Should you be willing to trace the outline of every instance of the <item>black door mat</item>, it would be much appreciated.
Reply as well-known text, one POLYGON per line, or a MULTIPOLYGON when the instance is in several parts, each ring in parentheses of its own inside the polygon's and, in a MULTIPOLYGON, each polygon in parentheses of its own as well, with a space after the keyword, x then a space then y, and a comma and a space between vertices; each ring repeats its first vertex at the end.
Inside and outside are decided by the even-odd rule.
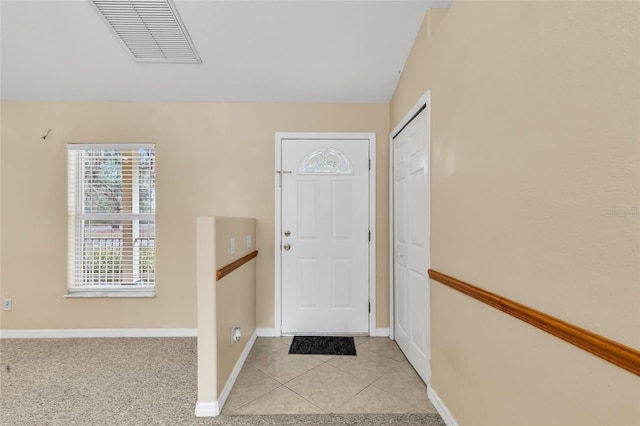
POLYGON ((293 354, 329 355, 343 355, 356 356, 356 350, 353 337, 312 336, 294 336, 291 346, 288 353, 293 354))

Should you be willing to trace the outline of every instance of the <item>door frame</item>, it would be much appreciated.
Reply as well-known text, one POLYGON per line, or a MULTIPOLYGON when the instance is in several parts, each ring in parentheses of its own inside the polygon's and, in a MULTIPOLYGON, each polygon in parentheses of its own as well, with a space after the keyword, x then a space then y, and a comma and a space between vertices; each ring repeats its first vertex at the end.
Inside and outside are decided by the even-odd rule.
POLYGON ((369 225, 371 236, 369 247, 369 271, 368 275, 369 285, 369 301, 370 305, 369 320, 369 335, 374 336, 376 332, 376 136, 375 132, 275 132, 275 210, 274 243, 275 273, 274 284, 275 288, 274 295, 274 334, 280 337, 282 330, 282 248, 282 214, 281 210, 282 194, 280 182, 281 174, 282 140, 324 140, 328 139, 349 140, 368 140, 370 165, 369 180, 369 225))
MULTIPOLYGON (((394 150, 393 141, 394 137, 398 135, 423 109, 426 109, 429 126, 428 144, 429 148, 429 165, 428 184, 431 188, 432 165, 431 146, 431 90, 427 90, 421 97, 417 103, 410 109, 389 135, 389 304, 390 302, 389 310, 390 316, 389 321, 390 327, 389 334, 391 339, 395 341, 395 302, 394 298, 395 288, 395 276, 394 263, 395 255, 394 251, 395 243, 395 219, 394 215, 395 199, 394 181, 395 175, 394 150)), ((428 264, 431 265, 431 223, 429 223, 427 229, 429 233, 429 255, 428 264)), ((429 205, 431 210, 431 191, 429 191, 429 205)), ((430 328, 427 332, 429 342, 431 341, 430 328)), ((429 306, 429 318, 431 318, 431 311, 429 306)))

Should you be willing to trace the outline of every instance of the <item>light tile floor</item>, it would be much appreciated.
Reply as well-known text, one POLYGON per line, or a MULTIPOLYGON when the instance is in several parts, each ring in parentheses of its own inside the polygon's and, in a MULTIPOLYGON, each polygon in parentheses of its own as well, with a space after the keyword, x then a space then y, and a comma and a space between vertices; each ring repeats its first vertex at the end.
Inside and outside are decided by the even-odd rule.
POLYGON ((357 356, 288 355, 291 337, 257 339, 237 380, 223 408, 223 414, 232 415, 269 414, 365 413, 428 413, 437 412, 428 399, 426 387, 393 340, 379 337, 355 337, 357 356))

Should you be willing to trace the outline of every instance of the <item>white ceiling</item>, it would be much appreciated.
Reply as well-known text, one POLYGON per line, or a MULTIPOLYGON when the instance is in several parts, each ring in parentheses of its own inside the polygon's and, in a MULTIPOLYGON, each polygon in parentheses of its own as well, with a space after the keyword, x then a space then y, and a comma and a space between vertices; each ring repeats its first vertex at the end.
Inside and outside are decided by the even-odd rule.
POLYGON ((175 4, 202 59, 203 64, 155 64, 135 63, 87 0, 40 0, 0 0, 1 23, 0 94, 3 100, 44 100, 264 102, 387 103, 391 97, 426 10, 430 7, 448 5, 451 1, 267 1, 175 0, 175 4))

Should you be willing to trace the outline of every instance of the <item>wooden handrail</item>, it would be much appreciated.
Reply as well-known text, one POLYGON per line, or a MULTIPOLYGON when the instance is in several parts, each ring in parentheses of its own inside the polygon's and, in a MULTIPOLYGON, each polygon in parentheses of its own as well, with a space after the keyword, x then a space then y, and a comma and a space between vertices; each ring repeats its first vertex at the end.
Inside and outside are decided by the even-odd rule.
POLYGON ((218 281, 243 265, 258 256, 258 251, 256 250, 241 258, 219 269, 216 273, 216 281, 218 281))
POLYGON ((534 309, 436 271, 429 268, 428 273, 430 278, 436 281, 534 326, 572 344, 628 371, 640 376, 640 351, 604 337, 534 309))

